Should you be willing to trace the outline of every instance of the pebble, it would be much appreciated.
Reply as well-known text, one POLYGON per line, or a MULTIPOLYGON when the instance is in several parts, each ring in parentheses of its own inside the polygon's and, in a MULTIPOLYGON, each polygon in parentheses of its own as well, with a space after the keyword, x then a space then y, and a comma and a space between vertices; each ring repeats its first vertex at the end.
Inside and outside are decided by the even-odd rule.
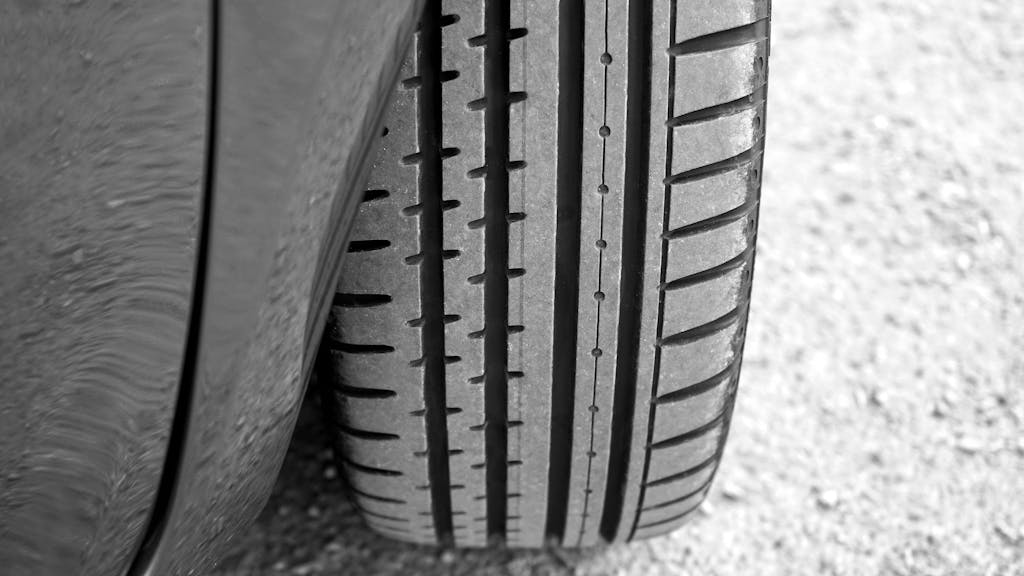
POLYGON ((704 515, 709 517, 714 515, 715 509, 709 500, 705 500, 698 509, 700 513, 704 515))
POLYGON ((721 493, 724 499, 735 502, 742 501, 745 495, 742 489, 731 483, 724 483, 721 490, 721 493))
POLYGON ((334 466, 330 466, 325 467, 323 473, 323 477, 328 480, 333 480, 337 478, 338 474, 337 470, 334 466))
POLYGON ((975 454, 982 451, 984 448, 984 444, 979 438, 961 438, 955 445, 958 450, 967 454, 975 454))
POLYGON ((447 550, 442 551, 439 558, 441 563, 448 565, 454 564, 455 560, 455 553, 451 550, 447 550))
POLYGON ((84 259, 84 251, 80 248, 72 252, 71 258, 72 262, 76 265, 78 265, 82 263, 84 259))
POLYGON ((817 502, 819 508, 826 510, 831 510, 837 507, 839 503, 839 496, 837 492, 833 490, 825 490, 818 493, 817 502))
POLYGON ((315 506, 310 506, 307 510, 307 515, 312 518, 319 518, 321 515, 321 511, 318 507, 314 505, 315 506))

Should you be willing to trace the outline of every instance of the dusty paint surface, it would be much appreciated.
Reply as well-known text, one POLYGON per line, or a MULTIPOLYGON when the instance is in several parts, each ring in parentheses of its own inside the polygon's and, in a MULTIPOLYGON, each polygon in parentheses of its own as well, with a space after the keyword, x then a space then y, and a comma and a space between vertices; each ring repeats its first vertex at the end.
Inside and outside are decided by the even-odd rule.
POLYGON ((206 58, 205 3, 193 0, 122 2, 19 2, 0 2, 0 572, 7 574, 114 574, 122 571, 145 525, 161 469, 182 358, 193 277, 194 239, 201 182, 206 114, 206 58))

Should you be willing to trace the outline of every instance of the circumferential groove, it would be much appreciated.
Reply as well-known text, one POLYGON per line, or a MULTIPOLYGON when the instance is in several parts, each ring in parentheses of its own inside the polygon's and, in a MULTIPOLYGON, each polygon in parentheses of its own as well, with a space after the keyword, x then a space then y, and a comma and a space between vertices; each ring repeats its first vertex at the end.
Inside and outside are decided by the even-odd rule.
MULTIPOLYGON (((622 259, 619 291, 620 295, 617 357, 613 398, 611 439, 608 458, 609 462, 600 532, 604 540, 613 541, 618 535, 625 503, 627 477, 633 431, 633 413, 637 400, 636 395, 640 348, 641 315, 636 312, 642 308, 644 287, 643 272, 646 255, 646 240, 650 166, 651 66, 653 7, 651 0, 634 0, 629 2, 625 163, 622 232, 622 259)), ((674 81, 669 80, 668 102, 673 100, 674 81)), ((674 29, 674 1, 669 28, 674 29)), ((670 200, 665 198, 666 218, 670 200)), ((664 282, 664 263, 659 281, 664 282)), ((672 152, 669 146, 665 152, 670 159, 672 152)), ((662 263, 666 255, 663 248, 662 263)))
POLYGON ((484 9, 485 39, 483 44, 485 65, 483 103, 485 152, 484 167, 470 171, 469 177, 484 178, 484 201, 485 271, 479 279, 484 285, 484 383, 486 485, 487 533, 490 538, 503 541, 506 535, 507 513, 508 445, 508 368, 509 198, 509 172, 516 164, 509 161, 509 68, 510 4, 505 0, 486 0, 484 9))
POLYGON ((443 160, 459 153, 458 148, 443 148, 442 118, 442 85, 446 77, 442 69, 442 27, 459 21, 457 15, 441 15, 441 0, 429 0, 424 10, 416 45, 417 72, 421 80, 418 97, 418 152, 405 158, 414 158, 418 166, 418 209, 420 237, 420 252, 411 259, 419 265, 421 313, 418 328, 420 332, 422 357, 409 363, 411 367, 422 369, 426 440, 426 454, 435 534, 439 545, 450 545, 453 537, 449 461, 449 446, 447 420, 446 365, 460 358, 445 354, 443 214, 446 208, 459 206, 457 201, 443 199, 443 160))
POLYGON ((565 535, 570 490, 575 398, 577 331, 579 302, 580 249, 581 230, 582 172, 584 45, 584 0, 561 0, 559 4, 558 60, 558 96, 556 210, 553 323, 552 349, 550 441, 545 536, 561 545, 565 535))

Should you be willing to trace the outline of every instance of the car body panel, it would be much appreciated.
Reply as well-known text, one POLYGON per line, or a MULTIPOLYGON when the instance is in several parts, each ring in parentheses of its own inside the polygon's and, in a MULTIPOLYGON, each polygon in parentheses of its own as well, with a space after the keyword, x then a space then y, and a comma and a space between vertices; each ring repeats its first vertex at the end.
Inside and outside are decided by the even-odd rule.
POLYGON ((192 290, 207 111, 207 3, 202 0, 99 0, 82 4, 20 0, 0 2, 0 572, 7 574, 120 574, 127 568, 144 531, 161 475, 180 376, 192 290))
POLYGON ((193 375, 186 374, 188 419, 174 432, 180 435, 180 452, 170 454, 167 472, 174 475, 171 497, 154 515, 155 526, 136 566, 136 573, 183 574, 212 565, 234 534, 254 519, 266 502, 283 459, 299 409, 337 277, 348 225, 362 196, 368 157, 375 150, 383 114, 419 12, 419 3, 400 0, 365 2, 249 0, 221 3, 217 17, 216 123, 211 168, 212 204, 209 214, 202 310, 193 375))
POLYGON ((265 504, 284 456, 315 355, 350 223, 361 197, 367 157, 375 150, 381 119, 422 2, 403 0, 366 2, 247 0, 106 0, 53 4, 32 0, 0 1, 0 330, 0 568, 11 574, 180 574, 205 572, 265 504))

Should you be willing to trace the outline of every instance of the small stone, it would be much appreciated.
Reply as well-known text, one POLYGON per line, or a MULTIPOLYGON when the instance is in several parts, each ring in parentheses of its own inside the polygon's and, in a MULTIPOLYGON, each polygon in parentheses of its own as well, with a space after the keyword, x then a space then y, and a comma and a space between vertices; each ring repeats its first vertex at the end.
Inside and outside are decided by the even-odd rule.
POLYGON ((315 506, 310 506, 307 510, 307 515, 312 518, 319 518, 321 515, 321 511, 318 507, 314 505, 315 506))
POLYGON ((965 252, 961 252, 957 254, 955 259, 955 263, 958 270, 962 272, 966 272, 972 267, 973 261, 971 255, 965 252))
POLYGON ((722 486, 721 493, 724 499, 735 502, 743 501, 745 494, 741 488, 734 484, 726 482, 722 486))
POLYGON ((601 55, 600 60, 602 64, 607 65, 611 64, 613 60, 611 54, 606 52, 601 55))
POLYGON ((818 493, 817 502, 818 507, 824 510, 831 510, 836 508, 839 503, 839 496, 837 492, 833 490, 825 490, 818 493))
POLYGON ((706 500, 699 506, 698 511, 702 514, 709 517, 714 515, 715 509, 711 502, 706 500))
POLYGON ((109 208, 114 209, 121 207, 126 201, 122 199, 115 199, 106 202, 106 206, 109 208))
POLYGON ((72 262, 76 265, 78 265, 82 263, 84 259, 84 252, 81 248, 76 250, 72 253, 71 258, 72 262))
POLYGON ((968 438, 961 438, 956 444, 957 450, 970 455, 980 452, 985 448, 984 444, 980 439, 967 437, 968 438))
POLYGON ((328 465, 330 466, 325 467, 323 473, 323 478, 329 480, 333 480, 337 478, 338 474, 337 470, 334 466, 328 465))
POLYGON ((439 559, 442 564, 450 565, 454 563, 456 558, 455 553, 451 550, 447 549, 441 552, 439 559))
POLYGON ((287 569, 287 563, 282 560, 278 560, 272 567, 273 571, 282 572, 287 569))

